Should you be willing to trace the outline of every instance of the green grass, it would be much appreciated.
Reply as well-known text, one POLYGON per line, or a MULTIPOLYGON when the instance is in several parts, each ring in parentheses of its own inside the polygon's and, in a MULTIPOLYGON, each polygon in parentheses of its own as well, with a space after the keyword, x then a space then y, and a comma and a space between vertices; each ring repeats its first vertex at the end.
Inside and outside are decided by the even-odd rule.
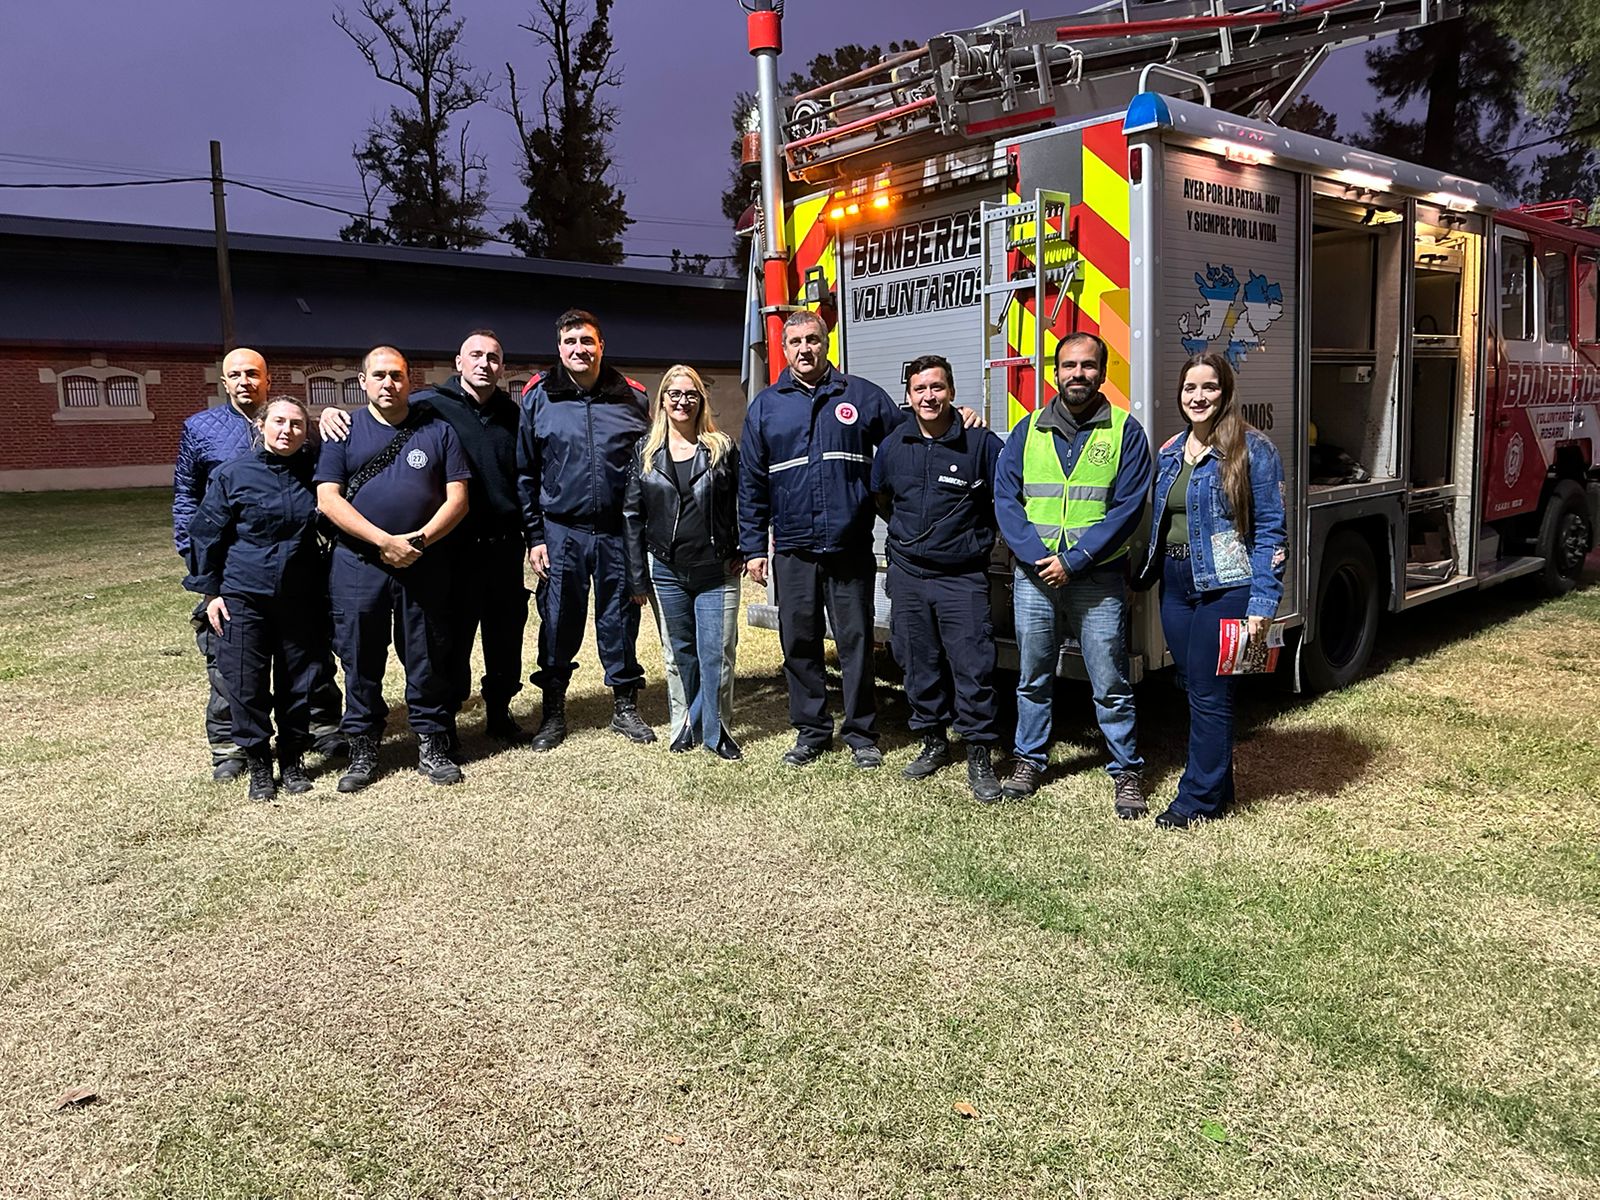
MULTIPOLYGON (((204 688, 159 493, 0 496, 0 1195, 157 1197, 714 1196, 1600 1197, 1600 877, 1591 793, 1600 774, 1600 588, 1543 604, 1509 592, 1456 598, 1385 628, 1382 671, 1341 694, 1307 701, 1252 687, 1241 711, 1239 814, 1183 836, 1114 821, 1083 694, 1063 706, 1058 760, 1078 764, 1025 805, 975 806, 957 769, 915 786, 897 773, 913 752, 900 699, 884 691, 889 767, 864 776, 836 755, 801 773, 777 763, 789 742, 774 634, 744 631, 736 722, 748 755, 739 766, 627 744, 602 730, 607 704, 587 650, 572 702, 580 730, 556 753, 476 756, 461 788, 433 789, 408 770, 411 744, 397 715, 377 787, 338 798, 325 774, 308 797, 252 807, 237 787, 210 784, 200 724, 204 688), (81 1084, 101 1102, 58 1114, 53 1099, 81 1084)), ((1141 689, 1141 733, 1158 802, 1181 770, 1185 712, 1167 681, 1141 689)), ((479 708, 466 716, 468 750, 485 753, 479 708)), ((646 627, 641 654, 656 677, 660 656, 646 627)), ((659 727, 665 705, 656 686, 644 708, 659 727)))

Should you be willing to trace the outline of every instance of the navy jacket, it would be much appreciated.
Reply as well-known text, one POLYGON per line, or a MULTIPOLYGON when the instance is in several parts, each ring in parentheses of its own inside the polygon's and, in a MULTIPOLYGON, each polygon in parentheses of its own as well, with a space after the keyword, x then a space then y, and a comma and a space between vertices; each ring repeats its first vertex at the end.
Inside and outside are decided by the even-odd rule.
POLYGON ((535 376, 523 391, 517 451, 517 481, 525 540, 530 547, 546 542, 546 517, 568 524, 585 524, 620 533, 627 476, 634 449, 649 427, 649 400, 642 385, 603 365, 594 389, 582 392, 564 368, 558 365, 552 372, 535 376))
POLYGON ((888 506, 888 555, 897 565, 917 575, 964 573, 984 570, 992 552, 996 534, 993 495, 995 468, 1004 443, 988 429, 964 429, 958 415, 944 434, 932 439, 923 436, 915 419, 906 421, 880 446, 873 463, 872 488, 888 506))
POLYGON ((468 515, 452 536, 461 541, 471 537, 490 538, 521 535, 522 526, 521 510, 517 492, 517 446, 519 430, 519 407, 503 389, 497 389, 481 407, 464 387, 457 374, 441 385, 412 394, 411 404, 429 406, 450 425, 471 466, 468 515))
POLYGON ((253 424, 229 402, 194 413, 184 422, 175 466, 172 509, 175 547, 180 555, 187 557, 190 541, 190 523, 205 494, 211 476, 219 466, 252 452, 255 431, 253 424))
MULTIPOLYGON (((1027 568, 1050 553, 1026 515, 1022 488, 1024 447, 1033 420, 1053 431, 1056 452, 1064 472, 1069 475, 1088 440, 1091 427, 1110 422, 1110 404, 1104 400, 1080 424, 1072 420, 1054 396, 1045 410, 1026 417, 1013 428, 998 462, 996 478, 996 514, 1002 535, 1018 560, 1027 568)), ((1105 517, 1059 557, 1070 574, 1082 574, 1115 553, 1136 531, 1154 478, 1154 465, 1147 437, 1141 425, 1130 415, 1125 422, 1118 471, 1105 517)))
POLYGON ((769 526, 775 550, 823 553, 870 550, 874 517, 870 483, 873 452, 908 416, 878 385, 833 369, 812 394, 801 386, 786 368, 776 383, 759 393, 746 412, 741 445, 740 506, 740 549, 746 557, 766 557, 769 526))
POLYGON ((219 466, 188 526, 187 558, 190 572, 183 582, 184 588, 208 596, 235 594, 314 599, 326 589, 327 570, 315 530, 316 501, 312 477, 317 455, 307 446, 286 459, 263 449, 219 466))

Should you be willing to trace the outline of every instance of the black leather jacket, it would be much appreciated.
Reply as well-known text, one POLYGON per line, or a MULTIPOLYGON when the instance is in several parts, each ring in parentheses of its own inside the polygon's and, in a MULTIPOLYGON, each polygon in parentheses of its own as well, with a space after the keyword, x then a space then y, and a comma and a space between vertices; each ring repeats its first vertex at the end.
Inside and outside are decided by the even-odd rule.
MULTIPOLYGON (((627 478, 624 506, 625 542, 629 594, 638 595, 649 593, 648 553, 670 563, 680 510, 680 499, 665 444, 656 452, 651 473, 643 473, 642 453, 645 439, 639 439, 627 478)), ((693 496, 707 520, 714 556, 723 562, 738 558, 737 488, 739 471, 737 446, 731 446, 713 468, 708 450, 702 445, 696 452, 692 477, 693 496)))

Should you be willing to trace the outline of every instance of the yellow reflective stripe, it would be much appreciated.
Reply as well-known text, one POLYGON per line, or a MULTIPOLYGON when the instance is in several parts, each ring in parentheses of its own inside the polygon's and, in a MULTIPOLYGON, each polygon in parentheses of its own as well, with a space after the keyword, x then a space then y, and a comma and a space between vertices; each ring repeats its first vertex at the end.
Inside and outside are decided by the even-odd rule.
POLYGON ((1065 485, 1053 483, 1044 484, 1040 483, 1024 483, 1023 492, 1025 496, 1056 497, 1064 495, 1065 485))
POLYGON ((1084 202, 1099 216, 1125 239, 1130 236, 1129 206, 1129 184, 1114 170, 1085 146, 1082 157, 1082 186, 1084 202))

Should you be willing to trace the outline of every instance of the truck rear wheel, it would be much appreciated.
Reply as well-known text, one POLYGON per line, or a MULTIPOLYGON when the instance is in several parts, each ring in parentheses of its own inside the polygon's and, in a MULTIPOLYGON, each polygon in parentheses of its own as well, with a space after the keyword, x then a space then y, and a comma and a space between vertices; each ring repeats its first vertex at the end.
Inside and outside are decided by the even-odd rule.
POLYGON ((1549 596, 1564 595, 1576 586, 1585 560, 1593 547, 1594 534, 1584 492, 1575 482, 1564 480, 1557 484, 1542 512, 1535 553, 1546 561, 1538 577, 1542 590, 1549 596))
POLYGON ((1308 691, 1319 692, 1343 688, 1358 678, 1368 662, 1376 640, 1379 609, 1376 567, 1370 545, 1359 533, 1346 529, 1329 539, 1323 557, 1317 589, 1315 640, 1302 645, 1301 670, 1303 685, 1308 691))

